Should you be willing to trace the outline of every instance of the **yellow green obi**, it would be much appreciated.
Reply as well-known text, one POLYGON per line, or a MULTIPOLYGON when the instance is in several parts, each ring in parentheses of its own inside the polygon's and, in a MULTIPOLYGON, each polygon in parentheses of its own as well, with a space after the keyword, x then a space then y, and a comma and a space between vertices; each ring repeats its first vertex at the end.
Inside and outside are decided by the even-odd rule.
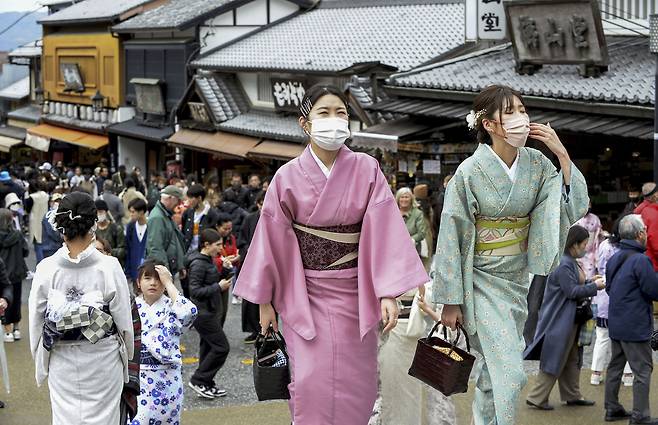
POLYGON ((475 255, 486 256, 513 256, 522 254, 527 252, 528 241, 528 237, 530 226, 530 221, 529 217, 500 217, 496 218, 482 217, 477 217, 475 225, 476 227, 476 236, 475 255))

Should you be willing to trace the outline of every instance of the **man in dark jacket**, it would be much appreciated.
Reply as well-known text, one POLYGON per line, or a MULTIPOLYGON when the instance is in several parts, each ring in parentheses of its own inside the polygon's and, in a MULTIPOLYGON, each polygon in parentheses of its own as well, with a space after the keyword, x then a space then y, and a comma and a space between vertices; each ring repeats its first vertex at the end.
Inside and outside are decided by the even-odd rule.
POLYGON ((658 301, 658 277, 654 271, 651 261, 645 254, 647 239, 647 229, 639 215, 629 215, 622 219, 619 226, 619 231, 621 239, 619 252, 612 257, 608 263, 606 274, 607 285, 606 290, 609 295, 609 314, 608 323, 612 354, 606 379, 605 394, 606 421, 626 419, 630 417, 630 424, 647 424, 658 425, 658 419, 651 419, 649 394, 653 362, 650 341, 653 330, 653 308, 652 301, 658 301), (618 395, 624 367, 627 360, 634 372, 633 393, 633 410, 631 415, 619 402, 618 395))
POLYGON ((180 279, 184 278, 186 273, 184 266, 183 268, 185 258, 184 245, 184 238, 173 220, 173 210, 180 202, 183 195, 181 190, 174 185, 170 185, 162 189, 160 199, 149 215, 147 226, 148 230, 147 234, 146 253, 146 257, 165 264, 173 275, 180 272, 180 279))
POLYGON ((206 193, 205 187, 199 184, 194 184, 188 189, 187 194, 189 201, 189 206, 182 215, 182 231, 184 236, 185 246, 185 253, 198 249, 198 241, 201 231, 207 228, 214 228, 219 220, 219 214, 216 209, 212 208, 205 199, 206 193))
POLYGON ((246 210, 238 205, 234 192, 225 192, 223 196, 223 201, 219 205, 218 209, 220 220, 230 220, 233 225, 233 231, 238 234, 244 219, 248 214, 246 210))
POLYGON ((248 194, 249 190, 242 185, 242 177, 238 174, 233 174, 231 181, 231 186, 225 190, 224 195, 224 201, 230 201, 235 202, 238 206, 244 209, 248 209, 248 194))
POLYGON ((249 177, 247 190, 246 201, 247 207, 246 209, 250 212, 256 211, 256 201, 261 193, 263 193, 260 176, 254 174, 249 177))

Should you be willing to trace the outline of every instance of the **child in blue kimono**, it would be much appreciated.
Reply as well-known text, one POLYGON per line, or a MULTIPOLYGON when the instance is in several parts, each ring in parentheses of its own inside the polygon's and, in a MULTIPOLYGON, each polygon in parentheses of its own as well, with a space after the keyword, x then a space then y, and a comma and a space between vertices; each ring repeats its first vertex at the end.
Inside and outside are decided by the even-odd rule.
POLYGON ((179 343, 183 331, 191 325, 197 315, 197 308, 192 302, 179 293, 173 283, 172 275, 164 265, 157 264, 152 260, 147 260, 138 268, 138 278, 136 283, 138 295, 136 301, 142 325, 140 364, 140 394, 138 398, 138 412, 131 425, 148 425, 156 423, 179 425, 183 404, 182 359, 179 343))

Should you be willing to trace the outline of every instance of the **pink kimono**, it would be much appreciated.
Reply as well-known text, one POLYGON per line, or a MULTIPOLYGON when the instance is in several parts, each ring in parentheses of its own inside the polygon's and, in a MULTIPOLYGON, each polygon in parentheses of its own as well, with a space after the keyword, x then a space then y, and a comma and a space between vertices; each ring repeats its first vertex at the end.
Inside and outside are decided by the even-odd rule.
POLYGON ((278 170, 267 192, 262 213, 235 289, 235 294, 255 304, 271 303, 281 316, 290 358, 292 376, 290 410, 296 425, 367 425, 377 394, 377 324, 381 317, 380 298, 396 297, 429 280, 408 233, 388 184, 376 160, 365 154, 355 153, 346 147, 342 147, 327 179, 307 148, 301 155, 278 170), (322 231, 335 242, 320 241, 306 232, 322 231), (335 243, 351 237, 358 238, 351 242, 335 243))

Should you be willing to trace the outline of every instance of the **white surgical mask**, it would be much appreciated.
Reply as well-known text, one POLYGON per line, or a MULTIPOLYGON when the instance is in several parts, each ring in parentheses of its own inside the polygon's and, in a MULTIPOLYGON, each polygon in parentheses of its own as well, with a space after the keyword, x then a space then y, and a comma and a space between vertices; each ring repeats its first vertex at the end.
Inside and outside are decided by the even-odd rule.
POLYGON ((103 222, 107 220, 107 214, 105 213, 99 213, 97 216, 98 222, 103 222))
POLYGON ((526 114, 521 114, 521 115, 506 121, 503 124, 503 128, 505 129, 507 136, 505 140, 509 144, 517 148, 520 148, 525 146, 530 130, 529 123, 530 125, 529 118, 526 114))
POLYGON ((21 205, 17 203, 10 205, 9 208, 12 212, 19 212, 21 209, 21 205))
POLYGON ((344 144, 346 139, 350 137, 349 123, 347 120, 340 118, 335 117, 331 118, 325 118, 315 119, 311 121, 311 130, 310 135, 314 142, 321 148, 330 151, 338 151, 344 144))

